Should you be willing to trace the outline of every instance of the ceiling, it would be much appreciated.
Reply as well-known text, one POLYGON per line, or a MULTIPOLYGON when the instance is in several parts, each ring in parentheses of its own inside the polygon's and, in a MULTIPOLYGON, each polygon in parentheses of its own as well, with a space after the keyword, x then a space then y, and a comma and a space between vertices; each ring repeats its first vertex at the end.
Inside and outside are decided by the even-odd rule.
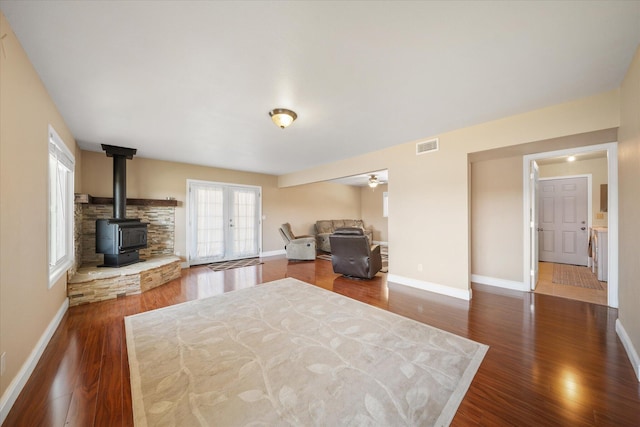
POLYGON ((640 1, 550 2, 327 2, 51 1, 0 1, 0 8, 10 23, 81 148, 100 152, 100 143, 136 148, 143 157, 272 174, 288 173, 439 134, 459 128, 618 88, 640 41, 640 1), (299 119, 284 131, 274 126, 267 113, 276 107, 293 109, 299 119))
MULTIPOLYGON (((597 159, 602 158, 607 158, 607 150, 603 151, 599 151, 579 153, 572 155, 574 157, 574 161, 581 161, 597 159)), ((545 158, 543 159, 537 159, 536 162, 539 165, 547 165, 552 164, 565 163, 569 162, 568 158, 571 156, 566 155, 565 156, 545 158)))

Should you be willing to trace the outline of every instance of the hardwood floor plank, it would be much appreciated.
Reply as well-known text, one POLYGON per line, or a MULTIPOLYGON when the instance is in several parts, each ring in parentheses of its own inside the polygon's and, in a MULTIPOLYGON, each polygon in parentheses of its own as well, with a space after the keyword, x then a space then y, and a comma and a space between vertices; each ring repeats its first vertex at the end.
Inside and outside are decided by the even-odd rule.
POLYGON ((102 357, 102 364, 100 374, 100 380, 98 390, 96 414, 94 424, 96 427, 103 426, 107 427, 112 426, 121 426, 123 423, 123 388, 130 386, 127 379, 126 384, 123 380, 122 358, 124 341, 123 336, 123 316, 109 322, 104 329, 104 339, 102 357))
POLYGON ((101 325, 89 324, 84 328, 86 331, 86 339, 83 343, 85 350, 83 359, 79 367, 80 370, 74 390, 66 421, 66 425, 73 426, 88 426, 93 425, 97 407, 98 389, 102 364, 102 352, 104 345, 104 336, 101 325))
POLYGON ((205 266, 184 270, 181 278, 140 295, 70 308, 53 337, 42 358, 9 414, 3 426, 64 426, 100 426, 133 426, 128 362, 123 317, 130 315, 191 300, 205 298, 287 277, 293 277, 436 327, 490 345, 489 349, 453 421, 453 426, 538 426, 543 425, 640 426, 640 387, 624 349, 615 332, 616 310, 604 306, 541 294, 512 291, 474 284, 472 301, 464 301, 395 284, 387 284, 386 274, 379 274, 372 280, 353 280, 334 274, 329 261, 289 262, 283 257, 266 258, 262 265, 218 272, 214 272, 205 266))

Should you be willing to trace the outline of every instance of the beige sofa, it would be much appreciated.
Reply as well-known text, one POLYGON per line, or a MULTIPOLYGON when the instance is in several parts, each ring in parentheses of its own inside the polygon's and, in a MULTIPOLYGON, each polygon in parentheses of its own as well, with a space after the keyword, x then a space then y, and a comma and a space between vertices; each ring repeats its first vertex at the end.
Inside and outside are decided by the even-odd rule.
POLYGON ((322 220, 316 221, 315 228, 316 234, 317 248, 325 252, 331 252, 331 249, 329 236, 334 233, 336 229, 346 227, 354 227, 362 229, 370 244, 372 243, 372 237, 373 233, 371 229, 366 228, 362 220, 344 219, 339 220, 322 220))

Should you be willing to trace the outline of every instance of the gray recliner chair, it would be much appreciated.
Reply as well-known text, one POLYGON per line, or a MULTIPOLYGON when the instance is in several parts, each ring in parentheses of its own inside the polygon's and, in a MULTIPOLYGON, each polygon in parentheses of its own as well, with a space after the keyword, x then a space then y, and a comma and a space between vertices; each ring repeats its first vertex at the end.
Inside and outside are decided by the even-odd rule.
POLYGON ((332 263, 334 272, 340 274, 347 276, 370 279, 382 268, 382 261, 379 245, 370 245, 367 237, 361 228, 339 228, 329 237, 330 241, 332 253, 332 263))
POLYGON ((316 240, 314 236, 305 235, 301 236, 295 236, 292 231, 289 222, 281 225, 279 230, 285 244, 286 254, 286 259, 299 260, 315 260, 316 256, 316 240))

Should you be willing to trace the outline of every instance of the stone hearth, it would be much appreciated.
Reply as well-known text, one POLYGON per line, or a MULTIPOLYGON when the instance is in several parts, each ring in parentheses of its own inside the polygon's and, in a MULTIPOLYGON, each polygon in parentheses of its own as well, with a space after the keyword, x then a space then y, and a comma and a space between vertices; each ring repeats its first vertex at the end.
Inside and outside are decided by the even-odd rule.
POLYGON ((93 266, 81 266, 68 281, 68 293, 70 306, 101 301, 116 298, 120 296, 139 294, 181 277, 181 259, 176 256, 160 256, 140 263, 118 268, 104 268, 93 266))

